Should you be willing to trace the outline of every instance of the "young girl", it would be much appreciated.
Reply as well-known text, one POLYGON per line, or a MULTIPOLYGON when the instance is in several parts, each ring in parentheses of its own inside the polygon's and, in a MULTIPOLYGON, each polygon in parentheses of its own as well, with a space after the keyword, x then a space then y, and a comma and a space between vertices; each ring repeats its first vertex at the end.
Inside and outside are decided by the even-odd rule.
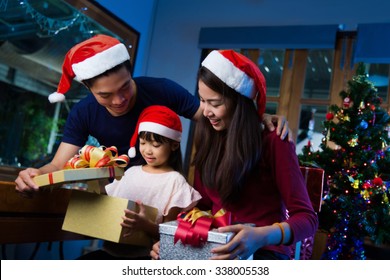
MULTIPOLYGON (((192 208, 201 197, 199 193, 191 187, 181 173, 182 169, 182 159, 180 145, 182 128, 180 119, 176 113, 164 106, 156 106, 147 107, 141 114, 138 121, 136 130, 130 142, 129 155, 132 159, 135 155, 135 145, 139 139, 139 150, 143 160, 143 164, 134 166, 128 169, 120 180, 116 180, 106 186, 107 195, 125 198, 137 202, 140 208, 139 213, 126 209, 122 226, 129 230, 130 235, 132 230, 142 230, 149 234, 152 239, 159 239, 158 223, 174 220, 180 212, 192 208), (148 220, 145 216, 143 204, 158 208, 158 214, 155 221, 148 220)), ((125 256, 134 257, 135 250, 138 256, 149 258, 150 248, 130 248, 133 250, 120 250, 125 256)), ((116 256, 119 252, 114 252, 114 247, 123 247, 123 244, 117 244, 111 243, 112 246, 105 246, 105 250, 116 256)))
MULTIPOLYGON (((222 232, 232 231, 236 234, 228 244, 213 248, 214 259, 246 259, 253 254, 253 259, 289 259, 291 254, 291 245, 296 242, 314 234, 318 226, 317 216, 312 207, 301 172, 293 143, 281 140, 274 132, 263 130, 259 117, 264 113, 266 98, 265 94, 266 90, 264 77, 257 66, 250 60, 244 56, 231 50, 211 51, 202 64, 198 76, 198 89, 204 118, 197 123, 195 142, 196 152, 194 162, 196 172, 193 186, 201 193, 202 198, 197 207, 211 209, 214 214, 221 208, 231 212, 234 225, 218 229, 222 232), (255 223, 255 227, 246 226, 242 223, 255 223)), ((158 258, 159 247, 157 242, 150 254, 154 259, 158 258)))

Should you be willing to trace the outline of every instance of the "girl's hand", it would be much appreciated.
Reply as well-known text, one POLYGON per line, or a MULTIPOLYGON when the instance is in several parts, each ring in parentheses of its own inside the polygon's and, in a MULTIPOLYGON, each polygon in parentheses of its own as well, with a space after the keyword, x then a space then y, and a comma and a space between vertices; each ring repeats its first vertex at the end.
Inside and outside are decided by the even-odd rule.
POLYGON ((231 241, 226 244, 212 249, 211 252, 216 255, 211 258, 217 260, 234 259, 238 259, 243 260, 247 259, 258 249, 266 245, 267 245, 267 227, 255 227, 247 226, 240 224, 235 225, 218 228, 218 232, 234 232, 235 234, 231 241))
POLYGON ((153 246, 151 252, 150 250, 150 255, 153 261, 154 260, 159 260, 159 255, 160 241, 156 242, 153 246))
POLYGON ((134 211, 127 209, 124 210, 125 214, 126 215, 122 217, 123 221, 121 224, 122 227, 126 229, 124 236, 125 237, 130 236, 134 231, 141 230, 147 230, 148 226, 148 225, 152 222, 147 219, 145 212, 146 212, 144 205, 139 201, 136 202, 139 207, 139 211, 138 213, 134 211))

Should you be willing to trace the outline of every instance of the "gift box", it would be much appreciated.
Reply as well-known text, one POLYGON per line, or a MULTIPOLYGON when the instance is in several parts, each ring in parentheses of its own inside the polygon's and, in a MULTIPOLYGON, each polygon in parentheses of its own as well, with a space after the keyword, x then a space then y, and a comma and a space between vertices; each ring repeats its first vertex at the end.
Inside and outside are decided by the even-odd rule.
MULTIPOLYGON (((123 198, 107 196, 89 192, 76 190, 72 192, 62 228, 64 230, 96 238, 114 242, 143 246, 151 246, 153 241, 144 231, 135 231, 129 236, 125 238, 123 235, 127 229, 125 229, 119 224, 123 221, 121 217, 125 215, 124 209, 127 209, 139 212, 139 206, 134 202, 123 198)), ((145 205, 146 211, 146 215, 150 220, 155 221, 158 209, 145 205)))
POLYGON ((96 180, 106 178, 116 178, 118 179, 123 176, 124 172, 124 168, 115 166, 111 166, 107 167, 91 168, 69 169, 66 169, 58 171, 37 176, 33 178, 34 182, 40 187, 50 186, 54 185, 67 183, 79 181, 85 181, 96 180))
POLYGON ((178 221, 172 221, 168 222, 159 224, 160 242, 160 248, 159 253, 160 259, 165 260, 205 260, 210 258, 214 255, 210 251, 213 247, 218 247, 229 242, 233 238, 233 233, 230 232, 226 233, 221 233, 214 229, 209 230, 206 242, 200 246, 194 246, 187 244, 183 244, 180 240, 175 243, 174 240, 174 236, 178 225, 178 221))
MULTIPOLYGON (((325 171, 320 168, 307 167, 301 166, 300 169, 305 181, 309 197, 315 212, 320 212, 322 203, 323 195, 324 179, 324 175, 325 171)), ((314 242, 314 235, 296 243, 296 246, 293 247, 292 258, 295 259, 307 260, 311 258, 313 252, 314 242)))
POLYGON ((308 192, 312 205, 314 209, 318 214, 319 211, 320 213, 323 196, 324 174, 324 170, 320 168, 306 167, 301 166, 300 169, 305 181, 308 192))

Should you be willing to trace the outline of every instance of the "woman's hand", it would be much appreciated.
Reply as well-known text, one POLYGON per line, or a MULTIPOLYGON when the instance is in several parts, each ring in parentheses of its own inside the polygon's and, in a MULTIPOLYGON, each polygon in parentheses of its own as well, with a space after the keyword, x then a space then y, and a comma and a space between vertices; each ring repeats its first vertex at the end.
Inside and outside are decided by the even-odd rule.
POLYGON ((216 255, 210 259, 219 260, 230 260, 234 259, 245 260, 249 258, 255 251, 262 247, 267 245, 267 236, 268 232, 267 227, 253 227, 240 224, 235 225, 218 228, 218 232, 231 232, 235 233, 235 234, 231 241, 226 244, 212 249, 211 252, 216 255))
POLYGON ((154 260, 158 260, 160 259, 159 256, 160 241, 156 242, 152 247, 152 250, 150 251, 150 255, 153 261, 154 260))

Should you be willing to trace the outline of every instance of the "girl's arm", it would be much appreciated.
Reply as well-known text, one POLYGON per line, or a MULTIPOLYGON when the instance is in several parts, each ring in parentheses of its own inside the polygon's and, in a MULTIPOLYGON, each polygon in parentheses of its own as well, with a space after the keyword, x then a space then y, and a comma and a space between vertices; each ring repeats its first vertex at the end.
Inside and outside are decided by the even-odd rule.
POLYGON ((163 222, 167 222, 171 221, 176 220, 179 213, 183 211, 183 209, 176 207, 174 207, 169 210, 168 215, 167 215, 163 217, 163 222))

